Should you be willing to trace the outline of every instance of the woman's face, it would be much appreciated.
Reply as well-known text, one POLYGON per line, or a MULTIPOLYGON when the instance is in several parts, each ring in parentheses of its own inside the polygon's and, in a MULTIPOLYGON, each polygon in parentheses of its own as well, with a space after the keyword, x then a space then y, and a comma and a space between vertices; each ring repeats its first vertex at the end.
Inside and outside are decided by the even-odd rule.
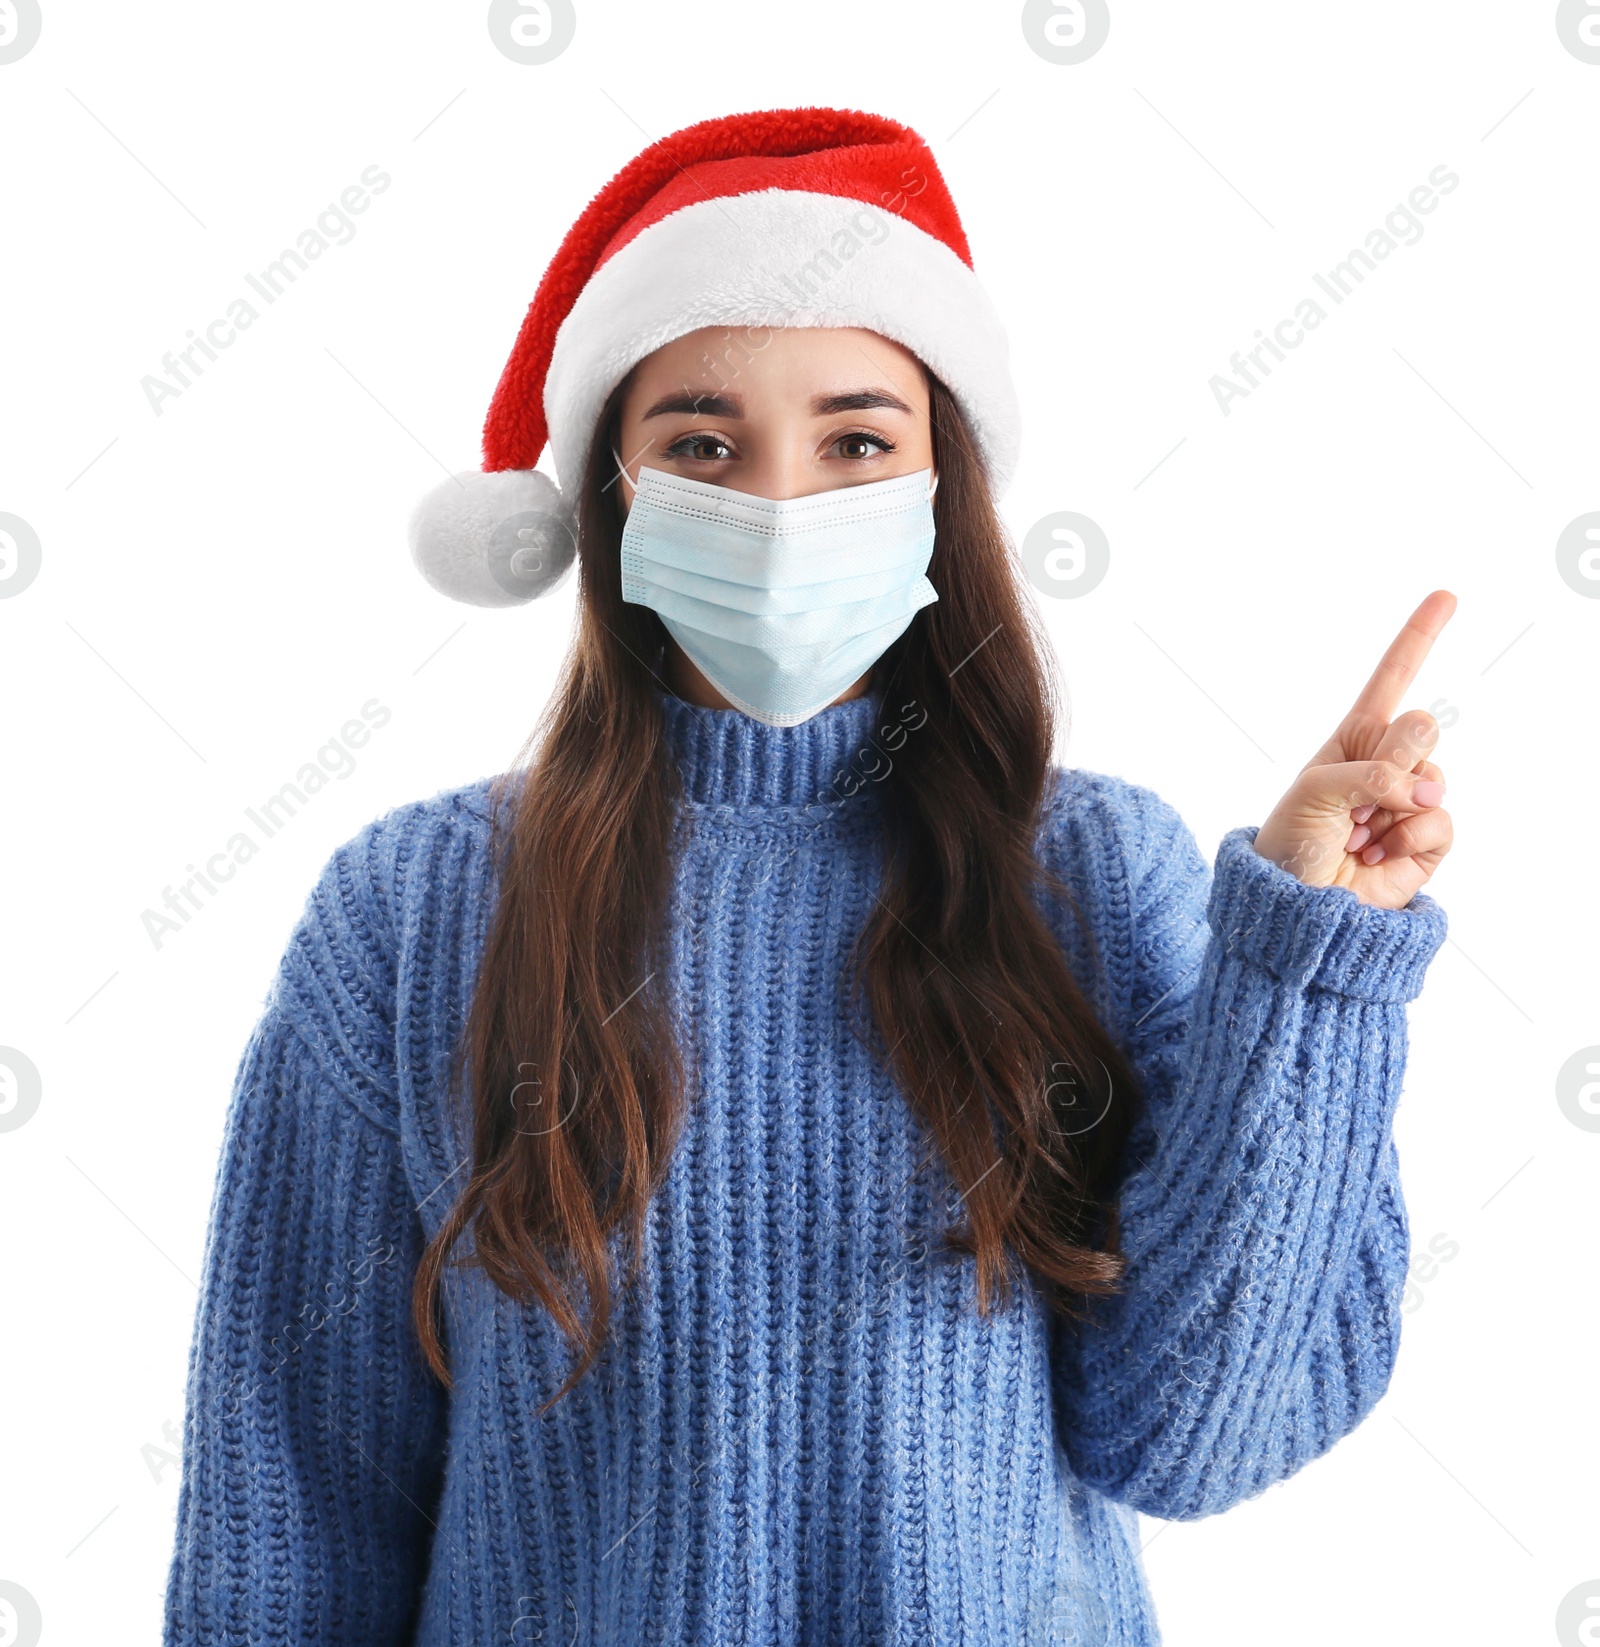
MULTIPOLYGON (((617 483, 627 512, 640 465, 778 501, 908 474, 933 466, 927 385, 921 363, 909 350, 873 331, 857 328, 710 328, 685 334, 638 362, 621 406, 617 483)), ((681 697, 708 707, 730 707, 669 636, 667 658, 672 689, 681 697)), ((834 701, 843 702, 866 692, 870 672, 834 701)))

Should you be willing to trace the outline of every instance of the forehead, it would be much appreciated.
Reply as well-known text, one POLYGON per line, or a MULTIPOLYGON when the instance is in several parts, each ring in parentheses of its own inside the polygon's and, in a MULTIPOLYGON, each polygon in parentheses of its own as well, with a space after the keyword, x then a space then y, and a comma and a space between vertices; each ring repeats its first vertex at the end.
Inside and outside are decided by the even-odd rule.
POLYGON ((926 384, 920 361, 910 350, 883 335, 864 328, 758 327, 707 327, 682 335, 642 359, 633 370, 624 409, 636 416, 648 398, 653 400, 664 390, 686 386, 739 391, 749 399, 772 395, 811 395, 820 390, 842 391, 875 385, 892 388, 914 406, 926 403, 926 384))

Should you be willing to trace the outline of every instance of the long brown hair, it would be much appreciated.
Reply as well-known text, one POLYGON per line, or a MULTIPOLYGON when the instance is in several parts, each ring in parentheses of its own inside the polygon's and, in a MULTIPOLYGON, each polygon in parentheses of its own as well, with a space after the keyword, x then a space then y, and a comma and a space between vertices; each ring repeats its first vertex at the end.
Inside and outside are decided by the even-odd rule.
MULTIPOLYGON (((1022 590, 976 443, 953 395, 927 368, 937 536, 927 575, 939 593, 874 665, 871 688, 926 709, 926 722, 900 747, 886 789, 889 841, 879 902, 859 935, 840 986, 855 1034, 878 1032, 877 1054, 938 1146, 971 1222, 944 1234, 950 1248, 976 1256, 980 1312, 1009 1295, 1011 1252, 1033 1271, 1055 1311, 1079 1318, 1088 1295, 1113 1292, 1123 1270, 1115 1212, 1125 1143, 1142 1099, 1135 1073, 1096 1016, 1031 894, 1042 883, 1077 913, 1067 886, 1040 865, 1033 850, 1053 747, 1057 706, 1047 641, 1022 590), (1087 1091, 1104 1114, 1090 1127, 1075 1126, 1087 1091), (863 994, 872 1024, 859 1026, 863 994)), ((578 519, 579 620, 560 684, 514 766, 491 786, 499 896, 450 1084, 456 1093, 463 1056, 472 1088, 473 1175, 420 1261, 413 1294, 415 1324, 429 1366, 451 1383, 435 1314, 443 1265, 478 1265, 507 1296, 542 1303, 580 1355, 550 1406, 587 1372, 603 1345, 611 1315, 609 1236, 624 1229, 636 1274, 649 1200, 667 1171, 686 1102, 686 1077, 662 990, 674 812, 681 785, 651 688, 664 683, 665 627, 653 609, 623 602, 619 554, 624 514, 611 481, 625 378, 602 410, 582 486, 578 519), (470 1224, 475 1250, 460 1260, 447 1255, 470 1224), (577 1281, 590 1305, 585 1321, 571 1285, 577 1281)))

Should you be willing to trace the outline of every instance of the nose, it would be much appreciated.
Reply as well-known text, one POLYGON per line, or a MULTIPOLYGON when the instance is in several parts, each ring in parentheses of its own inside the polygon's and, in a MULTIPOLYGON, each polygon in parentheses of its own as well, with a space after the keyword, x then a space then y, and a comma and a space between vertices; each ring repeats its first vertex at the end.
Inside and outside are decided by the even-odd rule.
POLYGON ((807 496, 833 489, 825 477, 814 472, 810 464, 810 449, 797 443, 785 443, 765 450, 753 461, 741 466, 736 477, 729 477, 730 488, 774 502, 807 496))

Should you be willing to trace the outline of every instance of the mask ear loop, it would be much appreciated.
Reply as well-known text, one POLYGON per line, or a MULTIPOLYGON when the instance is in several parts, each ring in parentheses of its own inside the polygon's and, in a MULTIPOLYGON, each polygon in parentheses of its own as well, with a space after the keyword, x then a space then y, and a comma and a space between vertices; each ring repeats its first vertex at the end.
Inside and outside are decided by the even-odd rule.
POLYGON ((617 450, 613 444, 612 449, 614 460, 617 466, 619 476, 624 479, 632 490, 636 499, 643 481, 642 470, 644 466, 641 461, 640 467, 641 473, 639 480, 629 476, 626 467, 617 450))
POLYGON ((937 471, 935 471, 933 478, 932 484, 927 494, 928 499, 930 502, 938 488, 939 478, 937 471))

